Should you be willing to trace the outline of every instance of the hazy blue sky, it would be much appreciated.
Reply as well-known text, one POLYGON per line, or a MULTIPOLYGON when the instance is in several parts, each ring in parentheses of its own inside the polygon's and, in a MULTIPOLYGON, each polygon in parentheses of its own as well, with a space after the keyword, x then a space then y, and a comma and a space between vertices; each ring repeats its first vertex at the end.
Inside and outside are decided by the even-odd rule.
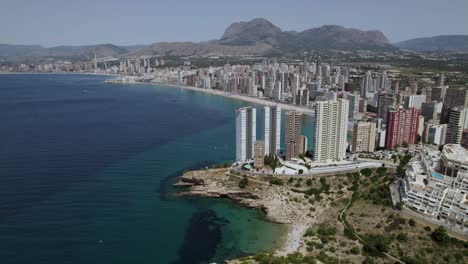
POLYGON ((468 34, 468 0, 340 0, 307 0, 175 0, 162 1, 154 0, 0 0, 0 43, 17 44, 41 44, 46 46, 61 45, 74 45, 112 43, 121 45, 136 44, 146 44, 162 41, 204 41, 220 37, 227 26, 232 22, 249 20, 256 17, 264 17, 284 30, 302 30, 327 24, 334 24, 362 29, 380 29, 393 42, 418 37, 446 34, 468 34))

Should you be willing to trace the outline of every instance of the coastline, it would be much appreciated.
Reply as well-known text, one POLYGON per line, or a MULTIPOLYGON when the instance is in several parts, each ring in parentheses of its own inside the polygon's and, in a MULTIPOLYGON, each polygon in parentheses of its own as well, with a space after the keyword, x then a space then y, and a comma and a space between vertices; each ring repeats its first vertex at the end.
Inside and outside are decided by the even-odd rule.
POLYGON ((206 89, 189 86, 170 84, 144 82, 140 82, 128 83, 121 83, 124 84, 142 84, 158 86, 166 87, 183 89, 205 93, 209 94, 214 95, 222 96, 228 98, 257 104, 267 106, 279 106, 285 110, 293 110, 309 115, 313 116, 315 112, 313 109, 295 106, 290 104, 280 103, 260 98, 237 94, 230 93, 218 90, 210 89, 206 89))
POLYGON ((227 198, 247 208, 257 208, 262 209, 265 213, 265 220, 284 225, 284 233, 277 239, 278 243, 274 250, 275 254, 282 256, 296 252, 307 253, 304 236, 308 229, 313 226, 317 222, 320 215, 330 207, 330 199, 325 198, 334 198, 335 194, 330 193, 323 197, 322 201, 314 205, 312 211, 308 198, 302 193, 291 191, 291 187, 284 185, 279 186, 270 184, 269 178, 253 177, 248 178, 249 182, 247 188, 240 188, 238 184, 242 176, 231 173, 230 168, 226 169, 211 169, 195 171, 190 171, 179 177, 179 181, 174 185, 183 188, 178 192, 177 196, 181 197, 188 196, 194 196, 216 198, 227 198))
POLYGON ((80 72, 10 72, 0 71, 0 75, 86 75, 105 76, 111 76, 115 77, 120 76, 119 74, 105 73, 100 73, 80 72))

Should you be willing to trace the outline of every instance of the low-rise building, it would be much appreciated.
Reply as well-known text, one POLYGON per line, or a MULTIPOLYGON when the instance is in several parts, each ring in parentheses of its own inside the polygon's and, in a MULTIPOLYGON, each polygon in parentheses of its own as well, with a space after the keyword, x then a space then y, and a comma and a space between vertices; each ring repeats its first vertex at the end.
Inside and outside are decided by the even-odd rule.
POLYGON ((467 198, 468 190, 468 150, 456 144, 448 144, 440 151, 434 148, 427 146, 423 148, 417 153, 415 158, 408 164, 405 178, 402 183, 402 188, 401 197, 405 205, 417 211, 425 214, 444 223, 456 226, 464 231, 468 231, 468 202, 467 198))

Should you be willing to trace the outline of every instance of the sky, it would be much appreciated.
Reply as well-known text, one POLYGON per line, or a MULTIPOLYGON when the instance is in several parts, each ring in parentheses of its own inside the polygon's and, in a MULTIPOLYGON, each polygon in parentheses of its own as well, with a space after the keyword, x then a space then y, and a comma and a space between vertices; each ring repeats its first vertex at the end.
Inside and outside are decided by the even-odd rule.
POLYGON ((283 30, 294 30, 299 31, 314 27, 333 24, 365 30, 375 29, 380 30, 393 42, 419 37, 439 35, 459 34, 468 35, 468 0, 289 0, 110 0, 0 0, 0 44, 39 44, 47 47, 62 45, 85 45, 109 43, 120 45, 146 44, 165 41, 188 41, 199 42, 220 38, 227 26, 234 22, 250 20, 257 17, 264 17, 283 30))

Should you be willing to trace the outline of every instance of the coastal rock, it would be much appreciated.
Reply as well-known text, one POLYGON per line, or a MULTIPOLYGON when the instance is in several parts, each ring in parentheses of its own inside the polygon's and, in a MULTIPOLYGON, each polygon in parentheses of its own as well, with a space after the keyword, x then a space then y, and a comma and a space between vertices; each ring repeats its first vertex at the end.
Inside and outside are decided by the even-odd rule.
POLYGON ((191 176, 183 176, 179 177, 179 180, 174 186, 182 187, 187 186, 204 186, 205 184, 204 180, 200 178, 198 178, 191 176))

